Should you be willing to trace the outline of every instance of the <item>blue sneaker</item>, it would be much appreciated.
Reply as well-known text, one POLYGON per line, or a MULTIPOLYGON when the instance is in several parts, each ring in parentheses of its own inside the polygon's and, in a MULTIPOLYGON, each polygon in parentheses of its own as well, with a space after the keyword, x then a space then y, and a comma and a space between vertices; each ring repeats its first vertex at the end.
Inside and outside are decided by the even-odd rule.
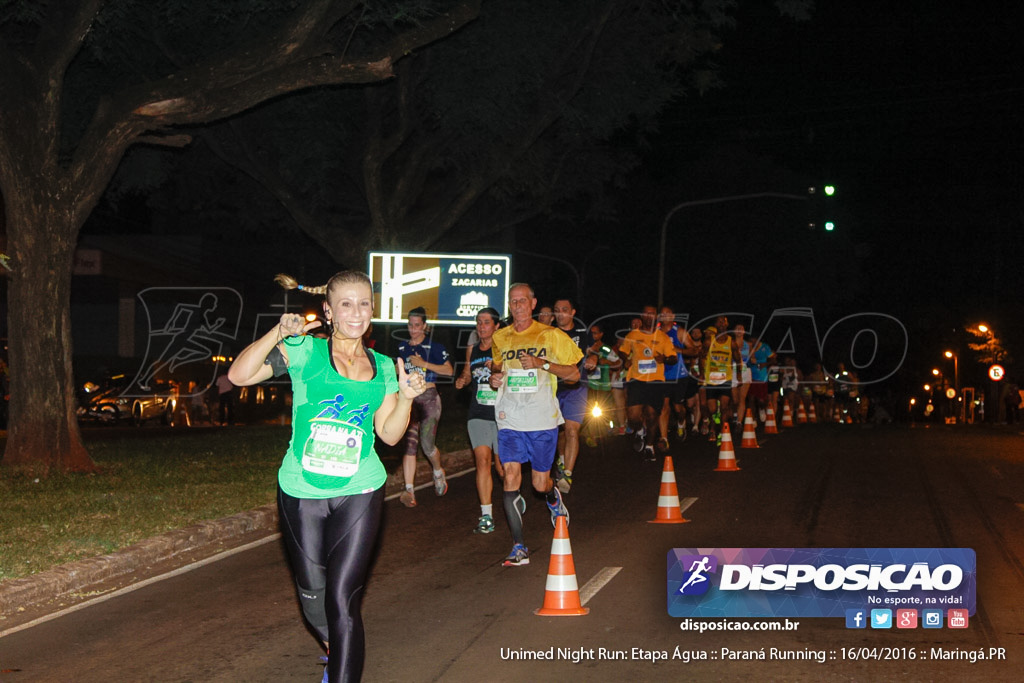
POLYGON ((503 566, 507 567, 514 566, 521 566, 529 564, 529 550, 522 544, 515 544, 509 554, 503 562, 503 566))
POLYGON ((495 531, 495 525, 492 519, 491 515, 482 515, 479 519, 474 532, 476 534, 489 534, 495 531))
POLYGON ((565 516, 567 526, 569 522, 569 513, 563 501, 561 492, 559 491, 557 487, 553 487, 552 490, 556 497, 556 503, 547 503, 551 517, 552 527, 556 526, 556 518, 559 516, 565 516))

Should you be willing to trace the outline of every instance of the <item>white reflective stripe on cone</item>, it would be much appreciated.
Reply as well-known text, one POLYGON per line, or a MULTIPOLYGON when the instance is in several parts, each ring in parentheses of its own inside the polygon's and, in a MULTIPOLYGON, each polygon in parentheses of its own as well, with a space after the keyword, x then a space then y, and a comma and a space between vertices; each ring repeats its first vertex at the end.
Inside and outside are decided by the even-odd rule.
POLYGON ((552 542, 551 555, 572 555, 569 538, 554 538, 552 542))
POLYGON ((556 575, 548 574, 546 584, 546 591, 557 592, 563 592, 578 591, 578 586, 575 574, 565 575, 556 575))

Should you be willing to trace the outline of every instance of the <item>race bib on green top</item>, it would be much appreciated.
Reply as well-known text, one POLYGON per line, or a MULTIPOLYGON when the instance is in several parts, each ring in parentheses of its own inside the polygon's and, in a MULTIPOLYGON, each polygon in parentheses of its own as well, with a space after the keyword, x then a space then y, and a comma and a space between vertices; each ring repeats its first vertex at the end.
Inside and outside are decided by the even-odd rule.
POLYGON ((491 388, 487 385, 479 384, 477 388, 476 399, 479 405, 493 406, 496 402, 497 394, 497 390, 491 388))
POLYGON ((311 425, 311 433, 303 448, 301 464, 304 470, 312 473, 340 477, 351 477, 358 471, 362 449, 363 433, 361 429, 347 423, 327 418, 314 418, 311 425))
POLYGON ((538 379, 537 370, 515 369, 509 369, 508 374, 507 390, 513 393, 534 393, 538 391, 538 379))

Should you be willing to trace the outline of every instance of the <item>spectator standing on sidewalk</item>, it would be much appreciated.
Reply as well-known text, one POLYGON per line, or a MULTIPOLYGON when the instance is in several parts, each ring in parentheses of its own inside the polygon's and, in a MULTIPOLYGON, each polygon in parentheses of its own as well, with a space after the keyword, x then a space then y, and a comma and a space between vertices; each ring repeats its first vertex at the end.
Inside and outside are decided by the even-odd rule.
POLYGON ((218 394, 218 402, 219 420, 221 426, 227 426, 233 424, 234 420, 234 392, 235 386, 230 379, 227 372, 224 372, 217 377, 216 386, 218 394))

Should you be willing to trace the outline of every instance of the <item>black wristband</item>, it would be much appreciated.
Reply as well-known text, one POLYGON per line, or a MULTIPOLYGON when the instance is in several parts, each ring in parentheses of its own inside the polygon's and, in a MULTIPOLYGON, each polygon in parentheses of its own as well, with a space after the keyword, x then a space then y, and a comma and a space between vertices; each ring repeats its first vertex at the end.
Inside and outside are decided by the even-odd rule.
POLYGON ((279 347, 275 346, 271 352, 269 353, 263 363, 272 367, 274 377, 278 377, 287 373, 287 366, 283 355, 279 347))

